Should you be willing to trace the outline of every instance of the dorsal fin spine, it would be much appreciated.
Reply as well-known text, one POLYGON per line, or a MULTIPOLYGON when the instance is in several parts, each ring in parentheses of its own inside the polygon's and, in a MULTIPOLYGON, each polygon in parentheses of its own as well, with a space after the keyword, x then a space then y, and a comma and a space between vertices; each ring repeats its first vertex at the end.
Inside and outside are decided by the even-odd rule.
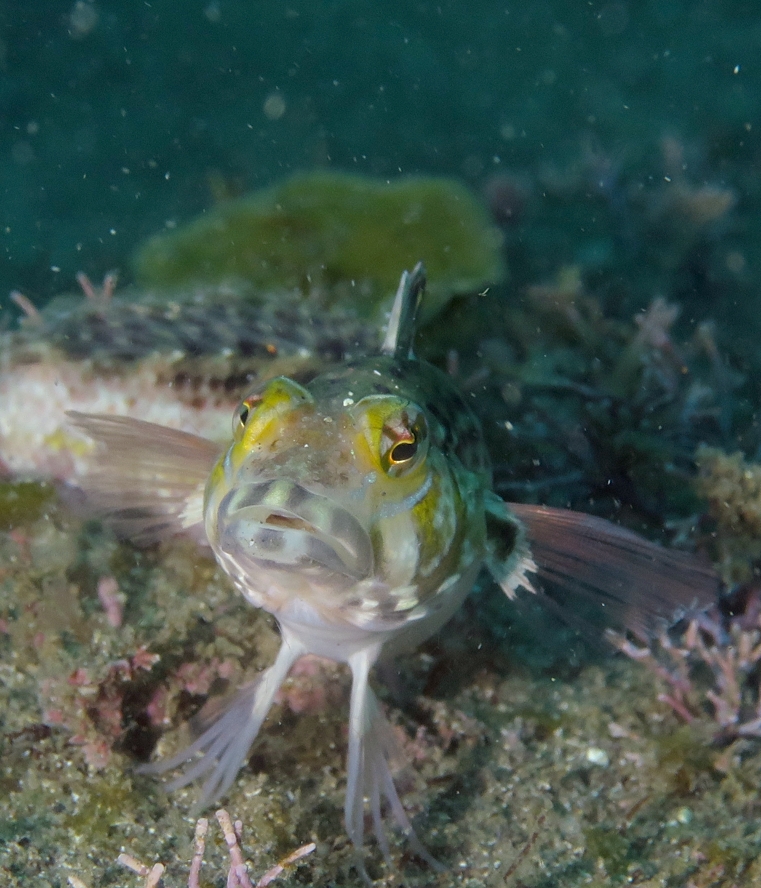
POLYGON ((413 344, 416 331, 416 317, 426 284, 426 272, 422 262, 418 262, 410 273, 405 270, 401 277, 391 312, 385 337, 380 351, 399 360, 413 357, 413 344))

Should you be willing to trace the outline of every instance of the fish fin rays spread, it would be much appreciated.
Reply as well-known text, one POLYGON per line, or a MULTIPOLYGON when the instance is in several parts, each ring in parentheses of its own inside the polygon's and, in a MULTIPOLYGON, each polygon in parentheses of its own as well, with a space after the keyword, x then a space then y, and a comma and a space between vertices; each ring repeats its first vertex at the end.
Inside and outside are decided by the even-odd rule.
POLYGON ((387 863, 393 866, 390 849, 384 828, 381 807, 385 798, 391 816, 415 853, 437 871, 446 869, 425 848, 419 840, 398 795, 389 762, 400 757, 398 747, 391 728, 369 683, 369 671, 379 652, 369 648, 358 651, 348 659, 352 674, 347 765, 347 783, 344 814, 345 827, 358 855, 358 868, 366 883, 370 883, 362 861, 365 820, 365 799, 369 800, 375 837, 387 863))
POLYGON ((528 542, 525 526, 515 516, 501 499, 489 492, 486 496, 485 508, 487 535, 487 543, 485 563, 493 578, 510 599, 514 599, 519 588, 535 593, 536 591, 528 574, 538 572, 528 542))
POLYGON ((80 413, 71 411, 67 414, 72 424, 98 443, 91 469, 82 483, 90 509, 110 524, 119 535, 143 544, 154 542, 187 531, 203 540, 203 496, 206 483, 221 448, 207 439, 152 423, 127 417, 80 413))
POLYGON ((671 622, 683 615, 716 601, 720 591, 720 579, 710 566, 691 554, 664 548, 602 518, 564 509, 522 504, 502 504, 502 516, 494 496, 487 509, 487 527, 491 543, 495 529, 502 529, 503 539, 509 540, 511 531, 517 541, 512 578, 499 572, 501 561, 497 558, 497 570, 486 560, 496 579, 511 597, 518 586, 543 593, 561 612, 570 611, 582 620, 646 637, 656 629, 659 621, 671 622), (510 519, 521 531, 510 530, 510 519))
MULTIPOLYGON (((353 678, 351 698, 345 815, 346 829, 357 853, 357 866, 365 881, 369 883, 363 861, 366 806, 368 802, 375 835, 384 858, 392 866, 391 850, 384 830, 382 806, 385 800, 391 818, 404 835, 412 850, 436 870, 443 871, 444 867, 430 855, 418 838, 396 790, 390 762, 401 758, 397 741, 377 699, 369 685, 369 671, 377 656, 377 650, 369 648, 357 652, 348 659, 353 678)), ((137 767, 136 772, 156 776, 184 766, 181 772, 164 786, 170 792, 187 785, 200 777, 205 777, 200 797, 194 808, 197 813, 219 800, 232 785, 242 767, 282 684, 295 661, 306 653, 306 649, 291 636, 285 636, 274 664, 238 691, 216 720, 204 719, 207 727, 193 743, 170 758, 137 767)))
POLYGON ((274 664, 238 691, 222 714, 189 746, 170 758, 136 768, 138 773, 159 775, 188 763, 188 767, 166 785, 166 790, 170 792, 189 784, 199 777, 206 775, 201 795, 195 807, 195 811, 200 811, 221 798, 234 782, 238 773, 245 763, 251 746, 255 740, 281 686, 295 661, 306 652, 301 646, 283 643, 274 664))

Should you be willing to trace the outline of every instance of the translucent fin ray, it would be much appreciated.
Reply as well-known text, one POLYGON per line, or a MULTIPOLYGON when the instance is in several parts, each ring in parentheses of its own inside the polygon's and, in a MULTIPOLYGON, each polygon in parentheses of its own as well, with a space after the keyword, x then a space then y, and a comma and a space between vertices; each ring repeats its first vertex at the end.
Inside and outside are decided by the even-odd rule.
POLYGON ((67 414, 73 424, 100 445, 93 457, 92 467, 82 484, 93 512, 109 523, 119 535, 141 543, 149 543, 189 530, 202 533, 204 488, 221 449, 218 445, 204 438, 133 418, 71 412, 67 414))
POLYGON ((300 646, 283 643, 274 663, 255 680, 241 689, 221 716, 188 747, 170 758, 137 768, 139 773, 158 775, 174 769, 192 760, 201 752, 202 756, 183 772, 167 784, 166 789, 170 792, 187 785, 207 773, 200 798, 195 807, 199 811, 216 801, 229 789, 246 760, 250 748, 257 736, 279 689, 293 664, 305 651, 300 646))
POLYGON ((527 568, 551 588, 543 589, 562 608, 571 605, 564 600, 565 593, 580 595, 595 605, 599 615, 607 626, 629 630, 645 636, 653 630, 659 620, 672 620, 689 611, 703 607, 715 601, 720 591, 720 580, 712 567, 691 554, 664 548, 604 519, 568 510, 541 506, 510 503, 506 505, 524 527, 533 565, 527 568))
POLYGON ((344 816, 346 830, 358 854, 360 872, 366 882, 370 881, 362 863, 362 854, 364 835, 365 799, 369 799, 375 838, 389 866, 393 866, 388 840, 384 831, 381 804, 385 798, 394 821, 409 843, 415 854, 437 871, 444 871, 444 867, 427 851, 418 838, 399 797, 394 781, 389 762, 401 757, 391 728, 368 682, 370 667, 378 653, 365 649, 352 656, 349 661, 353 676, 349 722, 349 744, 347 764, 347 783, 344 816))

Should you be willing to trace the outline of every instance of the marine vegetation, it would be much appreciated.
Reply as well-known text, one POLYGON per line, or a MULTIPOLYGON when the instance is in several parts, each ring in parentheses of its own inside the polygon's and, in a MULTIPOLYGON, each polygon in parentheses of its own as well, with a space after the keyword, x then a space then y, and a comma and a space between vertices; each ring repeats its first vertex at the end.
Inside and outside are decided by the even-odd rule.
POLYGON ((506 271, 500 248, 502 235, 489 220, 487 212, 465 186, 452 179, 411 175, 389 181, 328 170, 299 173, 277 184, 244 197, 224 202, 176 231, 158 234, 138 249, 133 266, 141 285, 175 290, 184 286, 243 281, 262 291, 299 289, 306 294, 318 289, 355 306, 361 315, 379 318, 379 308, 394 292, 400 263, 411 263, 424 255, 432 279, 424 312, 430 319, 453 295, 471 293, 504 280, 506 271))
MULTIPOLYGON (((733 597, 684 622, 679 626, 661 632, 657 639, 646 645, 611 635, 619 650, 645 665, 666 684, 666 689, 657 698, 669 706, 687 723, 692 723, 702 715, 712 719, 718 727, 713 739, 716 745, 726 747, 743 738, 761 739, 761 585, 757 581, 736 590, 733 597)), ((726 757, 716 765, 729 769, 726 757)))
MULTIPOLYGON (((228 849, 230 860, 227 876, 227 885, 231 888, 266 888, 290 867, 314 851, 315 843, 309 843, 293 851, 256 881, 255 885, 251 881, 241 847, 243 823, 239 820, 233 822, 226 810, 220 809, 215 812, 215 816, 223 833, 224 839, 228 849)), ((186 888, 201 888, 201 874, 208 830, 208 819, 201 818, 196 822, 193 857, 190 866, 186 888)), ((124 867, 145 878, 144 888, 158 888, 167 866, 159 862, 150 867, 128 854, 123 853, 118 856, 118 862, 124 867)), ((70 878, 71 888, 87 888, 79 879, 74 880, 70 878)))
POLYGON ((717 766, 727 770, 731 758, 750 746, 735 741, 760 740, 761 733, 761 466, 745 459, 741 453, 727 454, 717 448, 702 446, 695 455, 699 471, 696 487, 709 503, 704 523, 714 559, 730 591, 704 612, 660 631, 657 637, 646 642, 612 636, 614 643, 624 653, 649 668, 664 686, 657 698, 672 708, 681 719, 691 724, 702 719, 713 727, 713 744, 725 751, 717 758, 717 766))
POLYGON ((708 512, 715 525, 715 558, 728 582, 749 582, 753 576, 757 576, 761 563, 761 463, 748 461, 740 451, 729 455, 718 449, 704 446, 697 451, 696 458, 699 471, 698 486, 700 492, 708 502, 708 512))
POLYGON ((437 869, 439 865, 418 840, 398 794, 389 763, 396 750, 395 736, 368 681, 377 659, 417 646, 449 620, 468 595, 483 565, 510 598, 520 586, 535 592, 533 577, 598 604, 610 624, 643 632, 654 616, 716 598, 718 579, 711 569, 685 553, 665 550, 601 519, 563 509, 505 503, 492 492, 489 465, 479 422, 447 375, 413 355, 415 320, 425 281, 423 267, 403 274, 380 353, 324 372, 305 385, 282 376, 258 385, 244 397, 233 418, 233 441, 225 448, 196 436, 126 417, 72 413, 73 422, 104 447, 85 483, 93 507, 125 537, 152 542, 182 531, 206 538, 221 566, 248 602, 276 616, 282 640, 275 662, 242 690, 186 750, 142 769, 155 775, 188 764, 169 786, 175 789, 205 775, 200 804, 205 806, 230 789, 280 689, 296 661, 311 653, 348 665, 352 673, 344 824, 358 854, 364 842, 365 800, 369 802, 375 836, 388 862, 392 857, 383 826, 383 802, 417 854, 437 869))

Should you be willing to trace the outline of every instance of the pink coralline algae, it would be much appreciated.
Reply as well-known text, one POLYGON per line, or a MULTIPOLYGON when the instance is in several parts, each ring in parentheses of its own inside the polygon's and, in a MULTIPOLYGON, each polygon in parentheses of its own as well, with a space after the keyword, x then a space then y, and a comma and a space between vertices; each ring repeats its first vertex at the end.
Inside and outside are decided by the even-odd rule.
MULTIPOLYGON (((241 847, 243 823, 239 820, 233 821, 226 810, 220 808, 215 815, 223 834, 230 858, 226 885, 230 888, 265 888, 271 884, 281 875, 315 850, 316 845, 312 842, 302 846, 289 854, 266 872, 255 884, 251 880, 241 847)), ((127 853, 121 853, 116 862, 144 879, 143 888, 157 888, 161 885, 166 866, 159 862, 150 867, 127 853)), ((201 888, 200 874, 206 847, 206 839, 208 831, 208 819, 202 818, 197 821, 195 830, 194 851, 189 871, 187 883, 188 888, 201 888)), ((80 888, 79 884, 72 883, 75 888, 80 888)), ((81 888, 86 887, 81 882, 81 888)))
POLYGON ((709 716, 718 726, 714 741, 725 746, 741 738, 761 738, 761 584, 755 582, 737 591, 734 598, 741 601, 741 613, 724 617, 717 606, 691 619, 681 630, 663 631, 649 646, 618 636, 610 636, 619 650, 644 665, 667 686, 657 697, 686 722, 692 722, 703 716, 709 716))
POLYGON ((93 678, 88 670, 82 667, 78 668, 65 679, 49 678, 42 682, 41 695, 44 702, 43 721, 48 726, 64 726, 72 733, 69 743, 81 746, 87 765, 99 771, 108 765, 113 745, 123 732, 123 716, 122 705, 126 689, 140 671, 149 672, 159 660, 158 655, 152 654, 144 648, 139 648, 133 657, 119 660, 111 664, 106 675, 99 680, 93 678))

